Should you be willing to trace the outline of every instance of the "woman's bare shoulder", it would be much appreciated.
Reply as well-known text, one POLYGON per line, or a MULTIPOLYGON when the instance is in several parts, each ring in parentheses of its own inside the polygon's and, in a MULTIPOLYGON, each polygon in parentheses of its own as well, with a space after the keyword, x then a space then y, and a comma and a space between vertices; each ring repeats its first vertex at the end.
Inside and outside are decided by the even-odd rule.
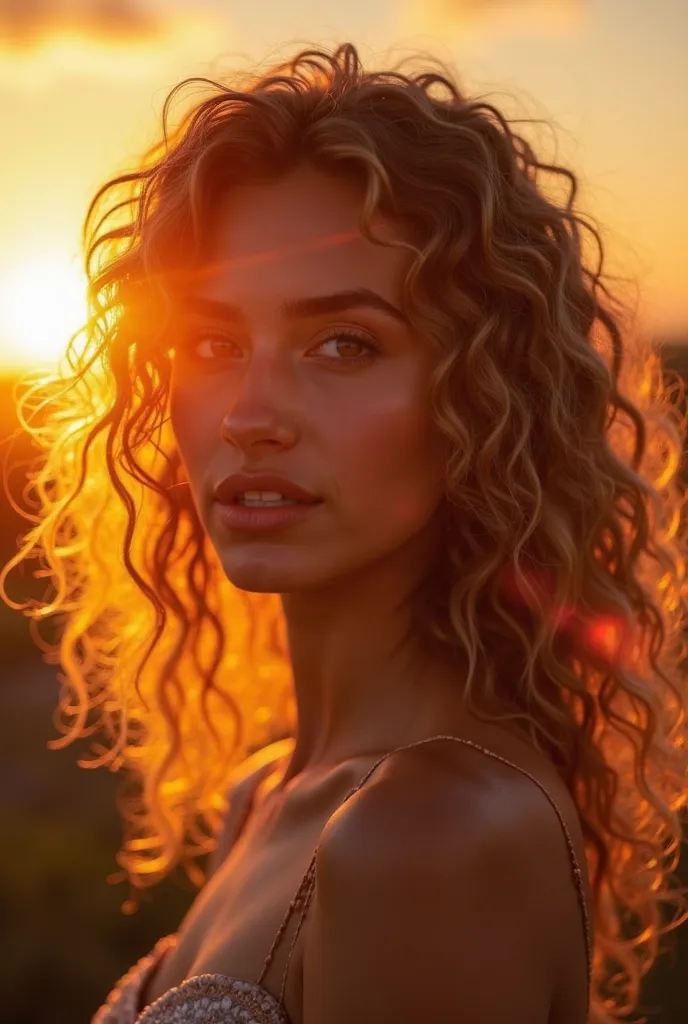
POLYGON ((417 1020, 432 1016, 443 1017, 459 1008, 467 1019, 547 1021, 553 995, 565 972, 582 1007, 585 996, 585 968, 580 915, 559 827, 537 787, 511 768, 517 758, 489 759, 468 745, 451 744, 451 757, 437 756, 438 743, 398 750, 328 823, 328 836, 322 845, 311 926, 313 937, 305 956, 304 1019, 360 1019, 363 1006, 374 1019, 417 1020), (489 985, 496 975, 504 985, 489 985))
POLYGON ((324 848, 334 845, 358 844, 361 824, 385 822, 391 827, 394 822, 415 834, 438 821, 445 830, 455 823, 460 835, 465 834, 466 822, 489 835, 491 823, 501 826, 514 815, 518 821, 529 807, 549 818, 553 813, 547 802, 554 804, 573 836, 574 846, 580 859, 584 859, 584 844, 576 807, 564 782, 551 762, 520 739, 494 730, 483 730, 471 735, 468 743, 435 741, 397 750, 381 764, 366 782, 328 822, 321 844, 324 848))

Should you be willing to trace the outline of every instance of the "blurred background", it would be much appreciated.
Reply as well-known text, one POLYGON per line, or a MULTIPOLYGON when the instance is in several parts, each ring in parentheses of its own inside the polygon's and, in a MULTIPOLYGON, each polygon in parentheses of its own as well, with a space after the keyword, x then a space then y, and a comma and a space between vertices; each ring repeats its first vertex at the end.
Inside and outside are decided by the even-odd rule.
MULTIPOLYGON (((367 63, 424 49, 452 64, 464 89, 493 101, 509 118, 543 118, 547 125, 517 127, 545 156, 571 167, 579 178, 578 206, 603 227, 606 272, 630 279, 639 325, 663 345, 667 364, 688 375, 688 202, 685 185, 688 156, 688 3, 684 0, 415 0, 261 0, 0 0, 0 463, 7 463, 10 436, 17 430, 13 397, 14 382, 27 369, 53 366, 85 315, 80 233, 88 201, 105 179, 132 168, 144 147, 157 138, 164 95, 180 80, 191 75, 221 76, 233 69, 285 58, 302 46, 354 42, 367 63)), ((60 751, 48 750, 47 741, 59 737, 52 720, 59 692, 58 668, 45 664, 30 637, 26 618, 0 604, 0 1018, 11 1024, 87 1024, 115 981, 164 934, 174 930, 196 894, 182 875, 167 880, 132 917, 121 912, 128 895, 114 857, 121 837, 113 800, 118 779, 107 770, 86 771, 75 763, 87 754, 87 741, 60 751)), ((661 960, 644 990, 644 1011, 659 1024, 688 1021, 688 924, 678 931, 678 956, 661 960)), ((26 525, 0 494, 0 564, 8 559, 26 525)), ((37 454, 19 434, 7 468, 12 495, 21 493, 21 474, 11 467, 37 454)), ((45 584, 18 572, 8 582, 9 595, 21 600, 45 584)), ((678 875, 688 885, 686 857, 678 875)))

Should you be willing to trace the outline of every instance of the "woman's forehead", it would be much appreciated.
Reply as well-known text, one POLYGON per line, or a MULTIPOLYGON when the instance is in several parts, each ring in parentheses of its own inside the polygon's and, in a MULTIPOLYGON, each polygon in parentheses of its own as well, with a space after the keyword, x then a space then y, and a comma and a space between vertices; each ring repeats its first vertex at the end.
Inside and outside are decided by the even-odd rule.
MULTIPOLYGON (((403 250, 370 242, 362 233, 360 221, 364 198, 362 190, 345 181, 307 168, 273 182, 237 186, 220 198, 214 206, 206 236, 206 251, 210 260, 216 259, 232 260, 237 269, 290 261, 314 262, 329 258, 334 262, 366 258, 370 261, 398 261, 403 250)), ((373 215, 372 226, 375 234, 385 241, 404 240, 403 227, 378 212, 373 215)))

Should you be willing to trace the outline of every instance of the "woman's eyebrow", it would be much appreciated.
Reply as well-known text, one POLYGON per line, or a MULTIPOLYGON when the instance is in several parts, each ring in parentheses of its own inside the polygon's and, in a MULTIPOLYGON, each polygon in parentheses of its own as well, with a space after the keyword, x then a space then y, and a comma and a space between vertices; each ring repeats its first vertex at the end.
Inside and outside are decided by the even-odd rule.
MULTIPOLYGON (((353 308, 367 307, 381 311, 392 317, 406 326, 411 326, 410 322, 401 310, 377 293, 367 288, 359 288, 336 293, 288 299, 281 306, 285 315, 292 318, 312 316, 334 312, 340 312, 353 308)), ((194 311, 218 319, 237 321, 243 319, 239 308, 233 304, 186 294, 180 298, 179 305, 182 310, 194 311)))

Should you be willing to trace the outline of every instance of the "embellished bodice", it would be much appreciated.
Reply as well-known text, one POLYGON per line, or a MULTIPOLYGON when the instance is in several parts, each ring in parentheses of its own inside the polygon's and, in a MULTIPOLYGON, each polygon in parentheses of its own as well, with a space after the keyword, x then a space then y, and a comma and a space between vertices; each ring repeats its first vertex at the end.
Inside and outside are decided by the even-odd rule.
POLYGON ((232 978, 217 974, 203 974, 188 979, 180 985, 169 990, 139 1013, 143 991, 165 954, 176 945, 178 935, 174 933, 160 939, 151 952, 142 958, 120 980, 110 994, 107 1001, 93 1017, 91 1024, 291 1024, 282 1003, 269 992, 256 983, 232 978))

